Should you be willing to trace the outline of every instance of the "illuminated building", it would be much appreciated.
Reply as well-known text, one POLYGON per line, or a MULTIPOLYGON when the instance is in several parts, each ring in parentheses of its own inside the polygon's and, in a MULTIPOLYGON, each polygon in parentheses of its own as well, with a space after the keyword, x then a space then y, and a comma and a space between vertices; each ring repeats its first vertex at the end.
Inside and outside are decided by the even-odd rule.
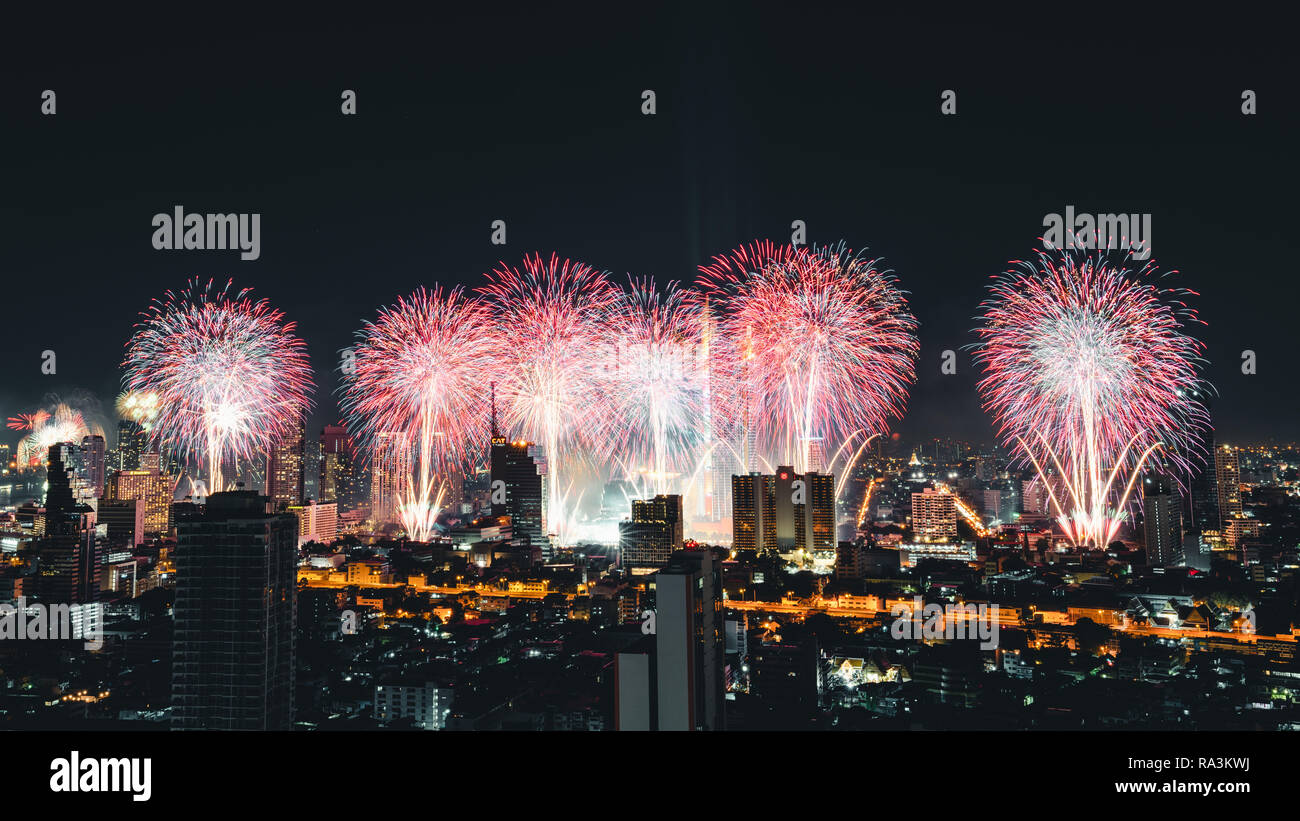
POLYGON ((269 513, 270 500, 249 490, 210 494, 204 512, 185 516, 177 523, 175 619, 172 686, 172 729, 287 730, 292 727, 294 707, 297 537, 298 523, 293 515, 269 513))
POLYGON ((941 560, 965 562, 975 561, 976 555, 974 543, 965 541, 959 542, 947 542, 901 543, 898 547, 900 558, 900 565, 907 568, 914 567, 920 560, 928 558, 941 560))
POLYGON ((911 523, 915 538, 921 541, 935 541, 955 539, 957 535, 956 520, 957 516, 955 495, 926 487, 924 491, 912 494, 912 508, 911 523))
POLYGON ((84 477, 95 499, 103 495, 106 476, 106 451, 104 437, 96 434, 83 437, 82 444, 84 477))
POLYGON ((733 550, 774 550, 776 546, 776 520, 774 499, 775 489, 775 476, 756 473, 732 476, 733 550))
POLYGON ((412 464, 410 448, 403 434, 390 432, 380 432, 376 437, 372 466, 371 503, 371 519, 377 526, 397 520, 399 499, 410 480, 412 464))
POLYGON ((804 502, 795 504, 795 518, 796 548, 808 551, 830 551, 836 548, 835 517, 835 495, 834 476, 810 471, 802 475, 804 502))
POLYGON ((664 567, 674 552, 681 549, 683 544, 683 504, 681 495, 661 495, 649 500, 633 500, 631 519, 619 523, 620 545, 620 564, 627 568, 664 567))
POLYGON ((490 503, 493 517, 509 516, 511 523, 511 542, 517 546, 538 546, 542 548, 544 558, 549 559, 551 555, 550 544, 543 531, 543 505, 544 493, 543 478, 527 441, 512 441, 496 432, 491 439, 490 503))
POLYGON ((338 526, 337 505, 333 502, 318 502, 312 501, 307 504, 290 506, 287 510, 296 516, 299 522, 298 545, 310 542, 329 544, 338 537, 338 526))
POLYGON ((304 500, 305 466, 306 453, 305 446, 305 420, 300 418, 295 431, 270 449, 267 454, 266 493, 277 510, 290 506, 302 505, 304 500))
POLYGON ((444 728, 453 703, 453 689, 430 682, 419 685, 395 684, 377 685, 375 689, 373 715, 377 721, 388 722, 403 719, 410 719, 416 727, 425 730, 440 730, 444 728))
POLYGON ((1226 530, 1228 520, 1242 514, 1242 504, 1240 492, 1240 471, 1237 453, 1230 447, 1225 445, 1214 450, 1215 473, 1220 529, 1226 530))
POLYGON ((165 536, 169 531, 169 514, 175 484, 170 477, 163 475, 155 469, 147 469, 118 471, 110 477, 105 493, 105 498, 116 500, 136 499, 144 504, 145 538, 165 536))
POLYGON ((137 470, 141 468, 140 458, 147 448, 148 434, 139 423, 128 420, 121 420, 118 425, 118 440, 116 450, 116 463, 112 466, 118 470, 137 470))
POLYGON ((319 438, 320 448, 320 459, 318 493, 322 502, 341 502, 346 478, 343 473, 350 460, 350 441, 346 427, 341 424, 324 425, 319 438))

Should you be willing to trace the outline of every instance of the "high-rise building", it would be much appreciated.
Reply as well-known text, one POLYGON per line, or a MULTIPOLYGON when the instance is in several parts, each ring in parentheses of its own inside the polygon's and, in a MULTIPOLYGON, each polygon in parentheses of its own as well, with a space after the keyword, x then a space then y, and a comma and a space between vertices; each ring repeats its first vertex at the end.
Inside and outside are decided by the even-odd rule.
POLYGON ((672 555, 667 566, 653 576, 656 606, 655 648, 657 723, 659 730, 723 730, 724 681, 723 676, 724 652, 721 571, 710 550, 690 551, 683 550, 672 555))
POLYGON ((411 477, 411 453, 409 444, 404 434, 393 432, 381 432, 376 435, 372 467, 371 500, 371 519, 377 525, 398 521, 400 500, 411 477))
POLYGON ((306 452, 305 447, 305 419, 300 418, 293 432, 270 449, 267 455, 266 486, 266 495, 271 499, 277 510, 292 505, 297 506, 303 503, 305 495, 304 485, 306 452))
POLYGON ((249 490, 210 494, 203 512, 184 517, 177 523, 175 619, 172 686, 173 729, 288 730, 292 726, 294 706, 297 538, 298 522, 293 515, 272 513, 270 500, 249 490))
POLYGON ((1174 563, 1182 553, 1183 539, 1181 512, 1182 500, 1174 483, 1166 476, 1159 474, 1149 474, 1143 478, 1143 494, 1142 505, 1148 565, 1163 567, 1174 563))
POLYGON ((102 568, 95 531, 95 512, 76 498, 76 477, 64 460, 76 447, 57 443, 49 448, 47 466, 47 485, 43 536, 38 540, 39 574, 36 589, 38 596, 45 602, 70 605, 97 602, 102 568))
POLYGON ((113 500, 139 500, 144 506, 145 537, 163 537, 170 531, 170 510, 175 484, 171 477, 161 473, 155 468, 132 470, 121 470, 109 477, 105 491, 105 498, 113 500))
POLYGON ((733 522, 733 548, 737 550, 753 550, 764 551, 776 549, 775 476, 751 472, 747 474, 732 476, 733 522))
POLYGON ((106 449, 104 437, 97 434, 85 436, 81 444, 83 455, 85 478, 95 498, 101 497, 104 491, 106 476, 106 449))
POLYGON ((543 531, 543 482, 536 460, 530 452, 530 443, 523 441, 512 442, 497 433, 491 438, 491 473, 490 500, 493 516, 509 516, 511 520, 512 542, 516 544, 540 546, 545 557, 549 558, 550 544, 543 531))
POLYGON ((346 427, 341 423, 324 426, 319 437, 320 455, 319 482, 319 500, 325 502, 337 502, 341 500, 343 479, 344 458, 350 451, 350 442, 346 427))
POLYGON ((296 516, 299 522, 298 541, 299 545, 309 542, 328 544, 334 541, 338 535, 338 527, 337 504, 333 502, 318 502, 312 501, 304 505, 290 506, 286 510, 296 516))
POLYGON ((621 565, 628 568, 664 567, 675 551, 682 549, 684 536, 683 529, 683 503, 681 495, 667 495, 661 494, 650 500, 633 500, 631 519, 619 523, 621 565))
POLYGON ((117 499, 101 498, 98 503, 96 520, 98 524, 106 524, 109 544, 113 546, 124 546, 132 549, 145 541, 145 501, 134 499, 117 499))
POLYGON ((808 551, 831 551, 836 549, 834 476, 810 471, 800 477, 803 483, 802 487, 796 487, 796 493, 802 493, 802 497, 796 494, 795 519, 796 548, 808 551))
POLYGON ((915 539, 919 541, 934 541, 953 540, 957 537, 955 497, 950 493, 926 487, 921 493, 912 493, 912 505, 911 522, 915 539))
POLYGON ((136 470, 141 467, 140 458, 147 448, 148 434, 139 423, 128 420, 120 420, 118 426, 118 440, 116 450, 117 462, 113 467, 117 470, 136 470))
POLYGON ((1216 487, 1219 516, 1219 526, 1221 530, 1226 529, 1228 521, 1242 514, 1242 503, 1240 491, 1240 468, 1236 451, 1226 444, 1215 448, 1214 454, 1216 487))

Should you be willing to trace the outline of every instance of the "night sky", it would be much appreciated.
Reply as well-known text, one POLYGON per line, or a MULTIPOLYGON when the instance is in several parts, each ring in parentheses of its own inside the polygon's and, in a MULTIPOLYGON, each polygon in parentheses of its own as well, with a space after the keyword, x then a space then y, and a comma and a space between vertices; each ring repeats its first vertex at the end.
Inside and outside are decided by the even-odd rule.
POLYGON ((940 375, 940 352, 967 346, 988 278, 1033 250, 1048 212, 1150 212, 1156 262, 1198 293, 1220 442, 1294 437, 1300 389, 1296 360, 1296 92, 1286 28, 1253 16, 1214 24, 1080 10, 1073 20, 923 12, 808 12, 799 4, 699 8, 686 4, 597 10, 439 11, 420 21, 367 22, 357 17, 238 15, 221 8, 143 21, 116 18, 16 21, 4 34, 0 96, 3 162, 0 232, 5 303, 0 416, 32 411, 47 392, 96 394, 110 423, 123 349, 139 310, 195 275, 251 287, 297 322, 318 374, 314 429, 335 416, 333 367, 361 321, 420 284, 478 284, 495 262, 551 250, 613 272, 687 281, 710 256, 758 238, 789 241, 791 220, 805 220, 810 242, 844 241, 882 257, 910 293, 922 345, 919 380, 900 430, 905 437, 993 438, 977 400, 970 356, 961 351, 957 376, 940 375), (261 258, 248 263, 234 252, 154 251, 150 218, 179 204, 193 212, 261 213, 261 258), (940 91, 957 90, 958 115, 939 116, 940 91), (340 115, 340 92, 358 93, 358 116, 340 115), (57 115, 40 115, 40 92, 57 91, 57 115), (1242 116, 1240 94, 1257 91, 1259 115, 1242 116), (489 243, 495 219, 508 222, 508 246, 489 243), (642 89, 656 90, 658 114, 640 114, 642 89), (1241 374, 1243 349, 1257 351, 1258 374, 1241 374), (56 376, 39 372, 44 349, 58 353, 56 376))

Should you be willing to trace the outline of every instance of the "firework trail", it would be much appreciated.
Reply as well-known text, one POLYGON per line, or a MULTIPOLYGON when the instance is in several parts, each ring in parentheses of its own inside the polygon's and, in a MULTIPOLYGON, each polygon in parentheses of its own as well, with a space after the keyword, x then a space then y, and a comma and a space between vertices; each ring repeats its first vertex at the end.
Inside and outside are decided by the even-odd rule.
POLYGON ((45 464, 50 446, 64 442, 80 444, 83 438, 92 434, 104 434, 100 428, 88 425, 82 413, 64 402, 54 401, 48 409, 42 408, 32 413, 11 417, 7 421, 7 427, 13 430, 27 432, 17 444, 16 465, 21 468, 35 468, 45 464))
POLYGON ((918 346, 915 320, 892 274, 841 245, 826 247, 795 247, 763 241, 714 258, 714 263, 701 267, 700 286, 720 311, 714 386, 722 400, 719 405, 736 411, 736 426, 757 441, 758 450, 777 454, 782 462, 803 471, 815 466, 825 470, 822 442, 844 441, 858 430, 869 436, 887 431, 890 418, 901 417, 915 373, 918 346))
POLYGON ((432 533, 445 490, 438 476, 479 463, 489 436, 489 395, 484 389, 484 376, 500 362, 499 344, 491 309, 484 301, 468 298, 461 287, 446 291, 437 286, 431 292, 422 288, 390 307, 380 309, 378 320, 358 331, 353 363, 344 369, 341 404, 350 421, 348 426, 371 451, 380 434, 397 435, 400 447, 417 451, 413 478, 407 470, 404 491, 398 494, 398 515, 410 538, 426 542, 432 533))
POLYGON ((606 364, 609 375, 609 411, 604 421, 609 428, 608 437, 614 448, 634 471, 638 469, 647 476, 646 495, 672 492, 675 476, 692 474, 704 442, 706 410, 703 370, 698 361, 704 326, 704 308, 693 295, 672 283, 660 293, 652 280, 629 278, 629 285, 609 321, 615 341, 606 364))
POLYGON ((229 283, 216 293, 211 280, 202 289, 192 280, 180 294, 169 291, 145 312, 126 348, 124 386, 126 392, 151 393, 158 397, 158 410, 150 435, 155 444, 208 462, 207 487, 215 493, 224 489, 221 464, 228 455, 249 458, 295 432, 299 420, 308 411, 313 383, 304 342, 294 334, 295 326, 264 300, 252 301, 246 288, 231 296, 229 283))
POLYGON ((1122 521, 1135 480, 1143 469, 1188 468, 1204 457, 1200 441, 1210 422, 1204 406, 1194 397, 1208 387, 1200 378, 1202 343, 1182 332, 1185 324, 1200 321, 1183 300, 1190 291, 1160 288, 1151 282, 1157 270, 1152 262, 1135 272, 1127 268, 1129 255, 1116 263, 1111 255, 1039 250, 1035 260, 1017 261, 990 286, 991 295, 984 303, 975 357, 985 370, 979 389, 1005 443, 1040 475, 1062 529, 1074 544, 1104 547, 1114 538, 1122 521))
POLYGON ((609 372, 605 367, 612 344, 607 318, 618 310, 622 296, 604 274, 582 262, 560 261, 554 253, 547 261, 536 255, 524 258, 521 269, 501 264, 488 275, 488 283, 479 290, 493 307, 502 354, 497 390, 502 403, 508 428, 544 447, 547 476, 547 530, 566 544, 572 528, 566 500, 580 462, 589 454, 597 458, 607 458, 613 450, 605 434, 609 372))

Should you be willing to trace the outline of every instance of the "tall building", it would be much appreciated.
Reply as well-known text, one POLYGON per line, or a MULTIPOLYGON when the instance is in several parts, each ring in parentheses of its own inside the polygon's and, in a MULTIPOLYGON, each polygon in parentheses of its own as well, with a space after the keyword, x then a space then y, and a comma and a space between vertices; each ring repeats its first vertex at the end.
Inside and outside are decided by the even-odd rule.
POLYGON ((837 543, 836 537, 835 494, 833 475, 809 471, 801 476, 803 500, 795 504, 795 520, 796 548, 808 551, 834 551, 837 543))
POLYGON ((101 564, 95 532, 95 514, 92 509, 78 501, 75 495, 76 476, 63 459, 76 447, 57 443, 49 448, 47 466, 47 492, 45 504, 44 533, 38 541, 39 575, 36 588, 39 598, 48 603, 69 604, 91 603, 97 601, 100 584, 101 564))
POLYGON ((350 442, 346 428, 343 424, 324 425, 319 438, 320 454, 319 481, 319 500, 323 502, 340 502, 344 457, 350 450, 350 442))
POLYGON ((530 453, 530 443, 523 441, 511 442, 501 435, 495 433, 491 440, 491 471, 490 500, 493 516, 510 516, 513 543, 540 546, 549 559, 550 545, 543 531, 543 480, 535 459, 530 453))
POLYGON ((733 549, 738 550, 751 550, 764 551, 776 549, 775 476, 752 473, 732 477, 733 518, 733 549))
POLYGON ((81 444, 83 454, 85 478, 95 499, 101 497, 104 491, 106 476, 106 446, 103 436, 96 434, 84 437, 81 444))
POLYGON ((1216 448, 1214 452, 1215 474, 1220 530, 1226 529, 1228 521, 1242 514, 1242 503, 1240 491, 1240 471, 1237 453, 1230 446, 1224 445, 1216 448))
POLYGON ((298 540, 299 545, 309 542, 328 544, 338 538, 338 527, 337 504, 333 502, 320 502, 312 501, 304 505, 289 506, 286 511, 297 517, 299 523, 298 540))
POLYGON ((371 518, 377 526, 399 520, 399 501, 411 479, 412 455, 406 438, 402 433, 382 432, 377 434, 372 462, 371 505, 371 518))
POLYGON ((170 510, 175 484, 171 477, 160 473, 155 467, 149 469, 121 470, 109 477, 105 491, 105 498, 112 500, 139 500, 144 506, 145 537, 163 537, 170 531, 170 510))
POLYGON ((115 470, 136 470, 140 468, 140 458, 147 448, 148 434, 139 423, 128 420, 120 420, 118 426, 118 440, 116 449, 117 461, 113 466, 115 470))
POLYGON ((957 536, 955 497, 950 493, 926 487, 921 493, 912 493, 912 511, 911 515, 914 537, 919 541, 932 541, 955 540, 957 536))
POLYGON ((665 567, 674 552, 682 549, 684 537, 683 526, 683 501, 681 495, 667 495, 661 494, 650 500, 633 500, 631 520, 620 522, 620 563, 627 568, 665 567))
POLYGON ((175 618, 172 687, 172 729, 287 730, 292 726, 294 708, 297 538, 298 523, 294 515, 270 513, 270 499, 250 491, 234 491, 209 495, 204 511, 184 517, 177 523, 175 618))
POLYGON ((295 506, 303 504, 305 496, 305 419, 300 418, 293 432, 270 449, 267 455, 266 486, 266 495, 271 499, 277 510, 291 505, 295 506))
POLYGON ((724 652, 721 571, 710 550, 684 551, 673 554, 667 566, 654 575, 656 608, 655 647, 657 723, 660 730, 723 730, 724 681, 723 676, 724 652))
POLYGON ((1163 567, 1174 563, 1182 553, 1183 539, 1181 511, 1182 501, 1176 485, 1166 476, 1158 474, 1149 474, 1143 478, 1143 494, 1142 505, 1148 565, 1163 567))

